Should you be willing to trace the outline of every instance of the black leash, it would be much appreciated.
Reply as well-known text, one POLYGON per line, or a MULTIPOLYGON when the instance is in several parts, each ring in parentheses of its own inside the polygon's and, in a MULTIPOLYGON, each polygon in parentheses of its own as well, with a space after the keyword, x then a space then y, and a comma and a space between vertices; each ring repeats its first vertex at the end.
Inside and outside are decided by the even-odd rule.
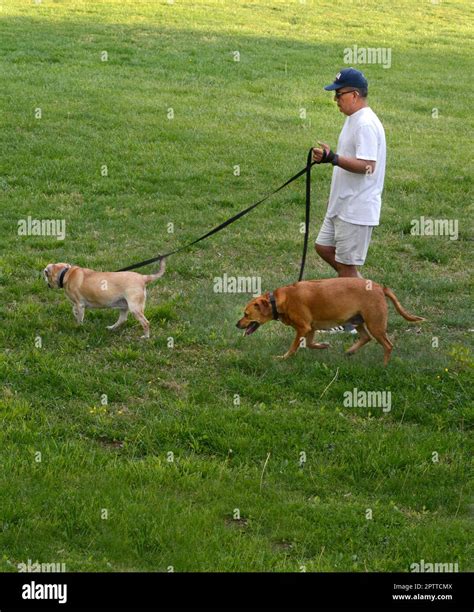
POLYGON ((305 171, 306 173, 306 192, 305 215, 305 229, 303 251, 298 281, 302 280, 303 276, 306 258, 308 242, 309 232, 310 213, 311 203, 311 181, 312 151, 312 147, 308 153, 305 171))
POLYGON ((304 174, 306 174, 306 197, 305 220, 305 231, 303 253, 300 269, 299 280, 302 280, 306 258, 309 230, 310 211, 311 201, 311 167, 317 162, 312 162, 312 148, 308 153, 306 167, 288 180, 276 189, 257 202, 228 219, 202 236, 191 242, 173 251, 140 262, 118 270, 119 272, 133 270, 147 265, 163 259, 182 251, 220 231, 247 214, 252 210, 304 174))

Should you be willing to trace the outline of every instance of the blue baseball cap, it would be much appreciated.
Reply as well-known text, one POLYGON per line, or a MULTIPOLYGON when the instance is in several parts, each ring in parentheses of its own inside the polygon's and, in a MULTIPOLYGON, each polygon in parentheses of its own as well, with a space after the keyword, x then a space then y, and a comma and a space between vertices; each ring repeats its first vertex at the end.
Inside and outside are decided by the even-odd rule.
POLYGON ((340 71, 336 76, 335 81, 331 84, 324 87, 325 90, 329 91, 336 90, 340 88, 350 86, 360 88, 368 88, 368 82, 363 73, 353 68, 345 68, 340 71))

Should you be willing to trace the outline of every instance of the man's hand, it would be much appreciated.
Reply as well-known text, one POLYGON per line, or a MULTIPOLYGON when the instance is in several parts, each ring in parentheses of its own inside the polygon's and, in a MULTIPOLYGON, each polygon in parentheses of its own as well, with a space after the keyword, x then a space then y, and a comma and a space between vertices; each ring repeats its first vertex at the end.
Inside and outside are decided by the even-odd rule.
POLYGON ((317 147, 313 148, 313 153, 312 158, 314 162, 319 163, 332 163, 335 158, 335 152, 331 151, 330 146, 325 143, 318 142, 318 146, 319 144, 321 148, 317 147))
POLYGON ((325 151, 329 151, 330 149, 329 145, 328 145, 324 143, 319 143, 318 141, 318 145, 322 148, 316 147, 313 148, 313 154, 312 156, 313 162, 320 163, 321 163, 322 159, 324 155, 325 151))

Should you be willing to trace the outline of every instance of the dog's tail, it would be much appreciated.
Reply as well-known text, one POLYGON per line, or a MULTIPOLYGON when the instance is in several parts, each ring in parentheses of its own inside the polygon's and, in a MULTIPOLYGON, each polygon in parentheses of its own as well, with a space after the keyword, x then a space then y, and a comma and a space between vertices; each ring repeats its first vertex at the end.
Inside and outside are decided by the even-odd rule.
POLYGON ((396 296, 391 289, 387 287, 383 287, 383 292, 393 303, 397 312, 407 320, 412 322, 419 321, 424 321, 425 319, 421 317, 408 313, 402 306, 396 296))
POLYGON ((160 278, 164 275, 166 266, 166 261, 163 257, 160 261, 160 266, 159 271, 155 274, 145 275, 145 283, 147 284, 156 280, 160 278))

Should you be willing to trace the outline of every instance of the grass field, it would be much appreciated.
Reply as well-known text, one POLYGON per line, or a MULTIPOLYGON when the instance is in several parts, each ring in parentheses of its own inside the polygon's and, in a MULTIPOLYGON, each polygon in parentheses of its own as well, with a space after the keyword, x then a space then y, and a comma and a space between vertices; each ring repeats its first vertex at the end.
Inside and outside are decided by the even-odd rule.
MULTIPOLYGON (((9 571, 27 560, 64 563, 69 571, 407 571, 418 561, 458 563, 460 571, 472 570, 472 490, 469 431, 472 424, 472 301, 469 290, 472 247, 468 129, 473 127, 469 80, 472 51, 468 1, 261 2, 86 0, 3 1, 0 7, 0 75, 2 107, 0 302, 2 306, 0 373, 0 570, 9 571), (373 341, 349 361, 342 353, 354 340, 346 334, 333 335, 327 352, 300 351, 291 361, 273 360, 288 348, 294 332, 275 322, 245 339, 234 326, 250 296, 213 292, 215 276, 261 276, 263 291, 296 281, 302 241, 304 178, 198 248, 169 258, 166 276, 149 291, 146 313, 151 322, 151 339, 145 343, 135 320, 113 333, 105 328, 116 320, 116 311, 87 311, 84 326, 77 327, 63 292, 49 290, 40 275, 47 262, 64 261, 101 270, 112 270, 184 244, 256 200, 304 167, 307 149, 321 139, 335 146, 344 119, 324 87, 342 66, 345 47, 391 48, 391 66, 359 65, 370 81, 370 104, 385 125, 388 153, 382 220, 373 237, 363 276, 391 286, 407 309, 428 319, 421 325, 410 325, 390 307, 389 334, 395 346, 389 368, 382 368, 382 348, 373 341), (344 407, 344 393, 353 389, 392 392, 392 410, 344 407), (66 238, 18 235, 18 221, 26 218, 66 220, 66 238), (411 221, 421 218, 457 220, 459 237, 410 235, 411 221)), ((323 218, 330 182, 329 167, 314 170, 311 244, 323 218)), ((334 275, 310 248, 305 278, 320 278, 334 275)))

